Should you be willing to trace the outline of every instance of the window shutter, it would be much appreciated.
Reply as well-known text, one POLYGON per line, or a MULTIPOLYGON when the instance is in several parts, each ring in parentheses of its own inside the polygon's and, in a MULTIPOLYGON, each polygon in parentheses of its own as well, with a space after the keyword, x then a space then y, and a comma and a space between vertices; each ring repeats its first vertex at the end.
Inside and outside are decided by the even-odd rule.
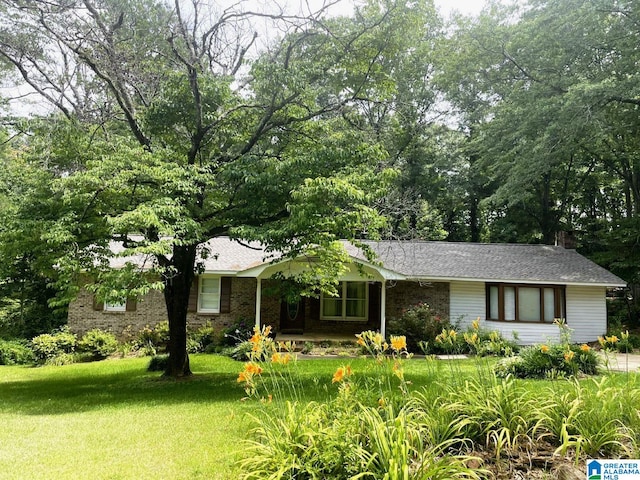
POLYGON ((94 294, 93 299, 93 310, 96 311, 100 311, 104 310, 104 302, 98 300, 96 296, 94 294))
POLYGON ((221 277, 220 290, 220 313, 231 313, 231 289, 232 277, 221 277))
POLYGON ((135 298, 127 298, 126 302, 125 311, 129 312, 133 312, 136 311, 137 306, 137 302, 135 298))
POLYGON ((369 285, 369 294, 368 323, 379 326, 381 321, 380 315, 381 311, 381 290, 382 284, 377 282, 369 285))
POLYGON ((189 295, 188 306, 188 312, 197 312, 198 306, 199 281, 199 276, 195 276, 192 283, 189 295))
POLYGON ((310 299, 309 297, 310 314, 310 318, 313 320, 319 320, 320 318, 320 299, 315 297, 311 297, 310 299))

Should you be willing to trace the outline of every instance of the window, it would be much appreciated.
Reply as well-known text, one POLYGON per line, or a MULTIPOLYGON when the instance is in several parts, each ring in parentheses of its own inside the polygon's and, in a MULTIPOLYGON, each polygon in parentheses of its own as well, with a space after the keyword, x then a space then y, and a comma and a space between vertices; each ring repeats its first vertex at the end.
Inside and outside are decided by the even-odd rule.
POLYGON ((111 312, 125 312, 126 310, 126 302, 121 302, 113 301, 115 302, 105 301, 104 306, 104 311, 111 312))
POLYGON ((199 285, 198 292, 198 312, 209 313, 220 313, 220 277, 200 277, 198 284, 199 285))
POLYGON ((551 323, 557 318, 565 318, 565 288, 561 286, 541 285, 486 284, 487 319, 492 320, 528 322, 540 322, 551 323))
POLYGON ((367 320, 368 314, 368 284, 365 282, 341 282, 338 288, 338 297, 321 296, 321 319, 350 321, 367 320))

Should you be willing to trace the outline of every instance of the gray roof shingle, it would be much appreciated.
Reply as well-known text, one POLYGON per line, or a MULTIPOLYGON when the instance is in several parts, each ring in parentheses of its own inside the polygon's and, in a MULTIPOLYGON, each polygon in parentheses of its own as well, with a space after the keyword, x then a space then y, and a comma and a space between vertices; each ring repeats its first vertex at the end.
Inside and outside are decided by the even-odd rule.
MULTIPOLYGON (((624 286, 625 282, 619 278, 575 251, 556 246, 521 244, 490 244, 457 242, 395 241, 382 241, 378 242, 365 242, 378 255, 378 260, 386 268, 413 278, 436 279, 474 279, 490 281, 533 282, 572 284, 595 284, 611 286, 624 286)), ((361 253, 357 253, 350 249, 358 258, 364 258, 361 253)))
MULTIPOLYGON (((377 254, 377 261, 385 268, 411 279, 438 280, 467 280, 599 285, 615 287, 627 285, 623 280, 573 250, 545 245, 513 244, 492 244, 452 242, 403 241, 364 241, 377 254)), ((210 255, 204 260, 205 271, 209 273, 233 273, 240 272, 269 263, 275 256, 266 254, 260 244, 242 244, 225 237, 219 237, 210 240, 205 244, 210 255)), ((127 260, 142 264, 145 259, 140 256, 115 258, 111 266, 120 267, 127 260)), ((344 242, 347 250, 354 259, 366 260, 362 252, 351 244, 344 242)), ((112 245, 114 252, 122 249, 112 245)))

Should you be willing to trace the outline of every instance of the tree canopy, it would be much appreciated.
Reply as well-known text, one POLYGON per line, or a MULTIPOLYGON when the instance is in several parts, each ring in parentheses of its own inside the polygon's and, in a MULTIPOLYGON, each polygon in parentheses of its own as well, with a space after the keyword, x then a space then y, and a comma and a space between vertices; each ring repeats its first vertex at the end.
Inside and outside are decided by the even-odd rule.
POLYGON ((293 257, 318 246, 327 254, 320 273, 297 279, 309 288, 331 289, 344 256, 335 240, 373 237, 552 243, 558 230, 576 231, 579 249, 633 284, 639 284, 637 233, 640 204, 640 160, 638 156, 638 6, 627 0, 491 2, 479 16, 442 19, 431 1, 370 0, 358 3, 350 16, 330 15, 334 1, 301 16, 276 8, 258 11, 206 1, 114 0, 1 0, 0 57, 22 83, 26 83, 53 108, 41 117, 7 122, 0 200, 3 208, 1 283, 15 300, 20 279, 39 279, 60 292, 50 305, 63 307, 78 289, 78 271, 91 272, 97 294, 107 298, 142 294, 152 288, 163 290, 171 325, 171 375, 189 374, 185 324, 189 287, 206 253, 201 246, 210 238, 226 234, 243 241, 260 240, 270 249, 293 257), (134 267, 114 272, 108 268, 109 241, 121 241, 126 252, 148 256, 156 277, 141 277, 134 267))

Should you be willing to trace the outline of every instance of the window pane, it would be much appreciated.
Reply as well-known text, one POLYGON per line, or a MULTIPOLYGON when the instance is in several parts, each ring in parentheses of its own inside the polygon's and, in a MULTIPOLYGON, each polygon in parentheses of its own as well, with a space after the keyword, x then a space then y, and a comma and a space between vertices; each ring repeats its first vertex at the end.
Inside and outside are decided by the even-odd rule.
POLYGON ((504 287, 504 300, 505 320, 511 321, 515 320, 515 287, 504 287))
POLYGON ((207 294, 218 293, 219 287, 219 278, 200 278, 200 293, 207 294))
POLYGON ((348 282, 346 287, 347 291, 347 298, 352 299, 364 299, 366 296, 366 284, 363 282, 348 282))
POLYGON ((550 323, 554 321, 555 315, 555 289, 551 288, 544 288, 544 321, 550 323))
POLYGON ((328 298, 324 297, 323 300, 323 316, 330 317, 342 317, 342 300, 339 298, 328 298))
POLYGON ((216 277, 201 277, 199 280, 199 310, 216 313, 219 311, 220 295, 220 278, 216 277))
POLYGON ((347 300, 346 307, 346 317, 364 318, 366 314, 366 304, 364 300, 347 300))
POLYGON ((112 302, 106 301, 104 304, 104 310, 107 311, 118 312, 122 312, 126 311, 126 302, 112 302))
POLYGON ((540 289, 531 287, 522 287, 518 289, 518 299, 519 305, 518 312, 520 321, 540 321, 541 317, 540 306, 540 289))
POLYGON ((489 286, 489 319, 499 319, 499 286, 489 286))

